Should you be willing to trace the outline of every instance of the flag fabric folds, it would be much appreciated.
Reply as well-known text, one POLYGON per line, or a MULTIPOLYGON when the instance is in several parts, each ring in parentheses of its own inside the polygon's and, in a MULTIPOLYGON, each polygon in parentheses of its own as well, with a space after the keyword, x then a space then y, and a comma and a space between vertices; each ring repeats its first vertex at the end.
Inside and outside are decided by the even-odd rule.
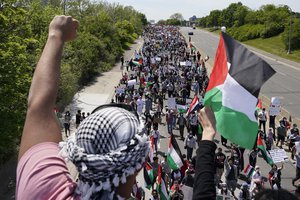
POLYGON ((188 110, 186 114, 187 116, 191 113, 200 109, 199 99, 198 96, 195 96, 192 101, 188 110))
POLYGON ((183 164, 182 155, 180 149, 176 140, 174 136, 172 134, 169 140, 169 143, 167 155, 167 162, 171 169, 176 170, 176 169, 180 169, 183 164))
POLYGON ((271 167, 274 163, 271 157, 266 150, 264 145, 260 136, 260 134, 258 134, 257 141, 257 148, 261 150, 262 155, 265 161, 266 161, 271 167))
POLYGON ((216 53, 216 57, 214 66, 206 92, 204 99, 204 105, 211 107, 215 114, 217 131, 225 138, 230 140, 230 141, 248 149, 252 149, 256 141, 256 137, 258 128, 257 121, 255 117, 255 110, 259 93, 262 86, 275 72, 266 62, 248 50, 242 45, 234 40, 223 32, 221 34, 218 48, 216 53))
POLYGON ((246 167, 243 171, 244 173, 247 177, 251 177, 254 171, 254 168, 249 164, 248 163, 246 167))
POLYGON ((161 200, 169 200, 169 197, 165 183, 165 182, 162 176, 162 168, 160 164, 158 168, 157 184, 157 191, 159 195, 161 200))
POLYGON ((147 162, 146 161, 143 171, 144 169, 144 176, 145 186, 148 190, 149 189, 153 186, 152 185, 154 182, 153 167, 147 162))

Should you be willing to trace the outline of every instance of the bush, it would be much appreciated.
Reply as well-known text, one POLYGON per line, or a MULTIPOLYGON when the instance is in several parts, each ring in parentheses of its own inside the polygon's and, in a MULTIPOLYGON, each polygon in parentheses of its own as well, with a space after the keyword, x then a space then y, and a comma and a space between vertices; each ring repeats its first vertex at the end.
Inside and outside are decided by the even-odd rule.
MULTIPOLYGON (((293 22, 292 26, 291 41, 291 49, 300 49, 300 19, 295 19, 293 22)), ((289 41, 289 37, 290 25, 286 26, 285 30, 282 35, 282 40, 284 43, 286 50, 288 50, 289 41)))
POLYGON ((261 36, 261 32, 263 29, 263 25, 259 24, 255 25, 246 24, 248 25, 239 26, 241 27, 236 27, 228 29, 228 33, 234 38, 240 41, 246 41, 252 39, 258 38, 261 36))
POLYGON ((267 38, 278 35, 279 34, 283 32, 284 30, 284 26, 281 25, 276 23, 272 23, 267 25, 266 25, 264 29, 261 33, 261 38, 267 38))

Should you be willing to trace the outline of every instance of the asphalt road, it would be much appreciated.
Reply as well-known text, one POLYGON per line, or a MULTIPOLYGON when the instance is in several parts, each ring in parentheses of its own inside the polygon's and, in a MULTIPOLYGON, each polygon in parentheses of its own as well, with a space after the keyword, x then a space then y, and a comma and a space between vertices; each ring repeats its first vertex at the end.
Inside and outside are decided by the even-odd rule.
MULTIPOLYGON (((294 117, 300 118, 300 63, 298 63, 286 60, 265 52, 249 47, 252 51, 262 58, 267 62, 275 69, 277 73, 269 80, 265 83, 261 90, 261 93, 270 99, 275 96, 281 98, 282 102, 282 107, 285 109, 294 117)), ((219 40, 219 36, 209 32, 198 29, 193 29, 190 27, 182 27, 181 30, 182 34, 186 37, 188 37, 188 32, 192 32, 195 34, 191 36, 191 40, 193 44, 203 52, 209 56, 210 60, 209 64, 213 67, 215 55, 219 40)))

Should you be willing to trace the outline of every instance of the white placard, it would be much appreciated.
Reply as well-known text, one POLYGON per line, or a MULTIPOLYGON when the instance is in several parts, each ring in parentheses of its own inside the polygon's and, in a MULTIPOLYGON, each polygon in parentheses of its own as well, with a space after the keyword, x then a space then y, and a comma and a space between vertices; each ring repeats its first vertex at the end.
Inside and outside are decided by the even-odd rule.
POLYGON ((127 86, 132 86, 136 85, 136 79, 132 79, 134 80, 129 80, 127 86))
POLYGON ((272 116, 276 116, 280 114, 280 109, 281 111, 280 106, 275 106, 271 105, 269 108, 269 115, 272 116))
POLYGON ((276 163, 285 162, 289 160, 284 149, 273 149, 269 151, 270 154, 274 163, 276 163))
POLYGON ((175 109, 176 107, 176 102, 175 98, 168 98, 168 108, 171 109, 175 109))
POLYGON ((116 88, 116 94, 121 94, 125 92, 125 89, 123 88, 116 88))
POLYGON ((272 97, 271 100, 271 105, 280 107, 281 105, 281 99, 280 101, 279 97, 272 97))
POLYGON ((186 66, 186 62, 180 62, 180 66, 186 66))
POLYGON ((161 61, 161 57, 156 57, 155 60, 159 62, 161 61))

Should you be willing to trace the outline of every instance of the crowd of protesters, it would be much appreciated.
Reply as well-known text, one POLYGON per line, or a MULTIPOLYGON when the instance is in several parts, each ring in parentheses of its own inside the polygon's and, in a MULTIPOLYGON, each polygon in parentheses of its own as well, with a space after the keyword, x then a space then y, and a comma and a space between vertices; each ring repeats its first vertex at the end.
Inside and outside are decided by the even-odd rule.
MULTIPOLYGON (((147 26, 143 33, 144 43, 142 49, 135 51, 132 59, 124 63, 124 57, 121 58, 121 67, 125 66, 120 82, 115 88, 115 95, 111 102, 130 105, 136 111, 143 122, 146 135, 153 138, 155 156, 149 161, 153 169, 154 180, 151 187, 151 200, 160 199, 160 193, 155 184, 159 166, 161 166, 168 193, 170 199, 190 199, 192 195, 185 196, 187 191, 192 191, 192 188, 199 187, 194 185, 196 169, 196 158, 194 150, 197 149, 202 137, 202 132, 199 128, 200 123, 196 112, 187 113, 192 99, 197 95, 201 106, 209 80, 205 63, 209 57, 203 58, 191 42, 191 38, 188 43, 180 33, 178 27, 170 26, 147 26), (167 152, 161 152, 162 157, 157 155, 160 150, 161 129, 172 137, 176 128, 180 131, 177 140, 182 140, 184 147, 182 159, 183 163, 181 168, 172 170, 168 164, 167 157, 167 152), (174 100, 176 104, 169 104, 170 99, 174 100)), ((248 160, 244 161, 244 148, 232 143, 228 145, 226 138, 221 137, 221 143, 214 155, 214 183, 217 195, 243 200, 254 198, 265 186, 264 176, 268 177, 271 190, 277 190, 285 187, 281 185, 281 177, 283 165, 272 164, 269 174, 262 174, 257 164, 257 158, 260 154, 260 150, 255 145, 248 155, 248 160), (252 173, 245 172, 248 165, 253 169, 252 173), (237 183, 239 179, 243 180, 242 184, 237 183)), ((285 117, 281 119, 276 127, 276 116, 269 116, 266 109, 262 108, 257 113, 259 131, 268 152, 276 147, 281 148, 286 144, 292 153, 291 159, 296 159, 296 176, 292 183, 297 187, 296 192, 300 193, 299 181, 300 177, 300 156, 295 144, 300 141, 299 130, 296 124, 291 125, 285 117)), ((65 134, 67 138, 70 134, 70 113, 66 112, 64 118, 65 134)), ((142 199, 144 195, 143 188, 132 193, 132 199, 142 199)), ((76 129, 86 115, 79 110, 76 116, 76 129)))

